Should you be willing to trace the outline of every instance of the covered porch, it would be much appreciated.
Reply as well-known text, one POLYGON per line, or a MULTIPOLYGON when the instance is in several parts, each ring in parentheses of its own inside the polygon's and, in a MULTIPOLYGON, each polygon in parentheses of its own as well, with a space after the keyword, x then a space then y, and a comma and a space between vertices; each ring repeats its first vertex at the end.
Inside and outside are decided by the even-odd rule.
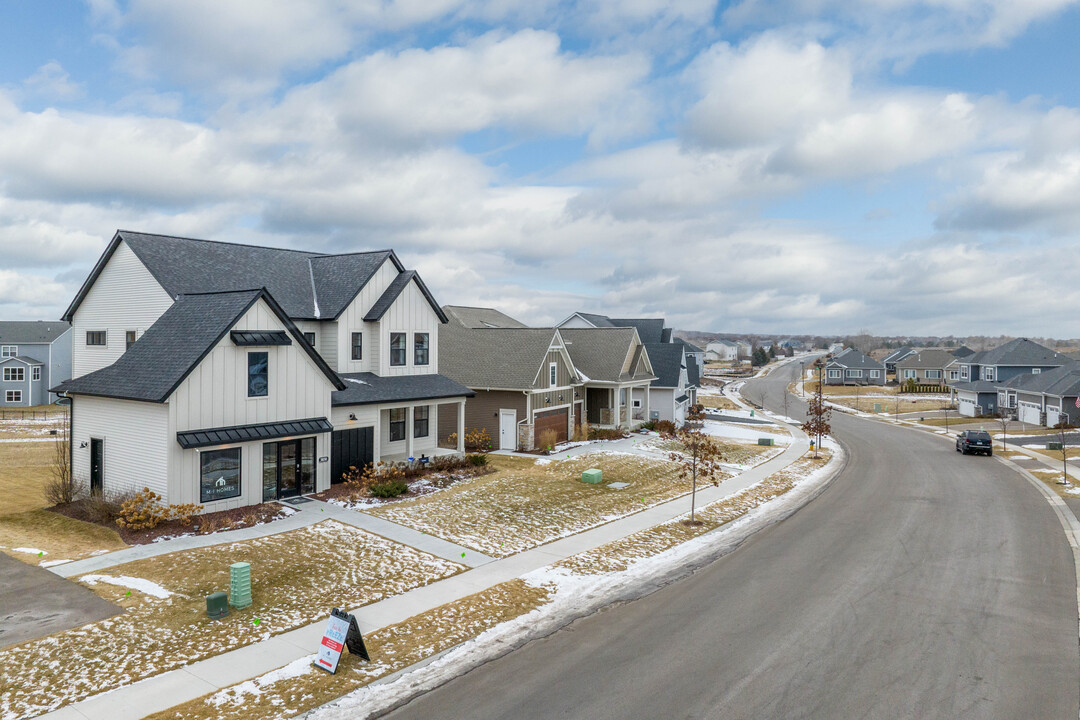
POLYGON ((633 382, 605 384, 595 383, 586 384, 585 391, 586 406, 585 411, 586 419, 590 426, 600 428, 633 430, 647 422, 650 416, 650 388, 651 380, 641 380, 633 382))

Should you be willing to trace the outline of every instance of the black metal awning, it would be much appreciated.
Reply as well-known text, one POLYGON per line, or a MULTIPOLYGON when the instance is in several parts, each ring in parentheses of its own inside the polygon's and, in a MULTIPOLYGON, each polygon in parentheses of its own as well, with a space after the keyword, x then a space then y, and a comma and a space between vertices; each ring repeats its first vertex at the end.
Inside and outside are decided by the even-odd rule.
POLYGON ((235 330, 230 332, 230 336, 234 344, 240 346, 267 346, 290 345, 292 341, 288 333, 284 331, 241 331, 235 330))
POLYGON ((261 440, 271 440, 284 437, 332 432, 333 426, 325 417, 274 423, 258 424, 177 432, 177 441, 184 449, 189 449, 261 440))

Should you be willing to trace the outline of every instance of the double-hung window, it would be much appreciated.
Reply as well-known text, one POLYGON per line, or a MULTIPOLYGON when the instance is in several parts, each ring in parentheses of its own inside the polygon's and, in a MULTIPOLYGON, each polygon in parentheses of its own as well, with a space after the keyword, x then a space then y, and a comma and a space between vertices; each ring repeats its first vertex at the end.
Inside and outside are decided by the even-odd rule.
POLYGON ((248 397, 266 397, 268 393, 268 352, 249 352, 248 357, 248 397))
POLYGON ((102 347, 107 346, 107 331, 101 330, 94 331, 86 331, 86 346, 98 346, 102 347))
POLYGON ((17 381, 25 381, 24 368, 20 367, 7 367, 3 369, 3 380, 8 382, 17 381))
POLYGON ((41 366, 34 366, 31 373, 33 381, 39 381, 41 378, 41 366))
POLYGON ((429 406, 416 406, 413 411, 414 415, 414 420, 413 437, 418 438, 427 437, 429 433, 429 406))
POLYGON ((22 390, 6 390, 5 393, 5 401, 8 403, 22 403, 22 390))
POLYGON ((363 340, 362 332, 351 332, 351 360, 362 360, 363 340))
POLYGON ((903 375, 904 379, 915 379, 918 372, 914 369, 903 369, 903 375))
POLYGON ((837 379, 842 377, 842 371, 839 369, 828 369, 828 377, 833 379, 837 379))
POLYGON ((393 442, 405 440, 406 420, 406 412, 405 408, 398 408, 389 410, 390 421, 389 424, 389 440, 393 442))
POLYGON ((390 366, 405 366, 407 358, 406 337, 406 333, 400 332, 395 332, 390 334, 390 366))
POLYGON ((429 364, 429 333, 414 333, 414 365, 421 366, 425 366, 429 364))
POLYGON ((18 346, 14 345, 2 345, 0 348, 0 358, 15 357, 18 353, 18 346))

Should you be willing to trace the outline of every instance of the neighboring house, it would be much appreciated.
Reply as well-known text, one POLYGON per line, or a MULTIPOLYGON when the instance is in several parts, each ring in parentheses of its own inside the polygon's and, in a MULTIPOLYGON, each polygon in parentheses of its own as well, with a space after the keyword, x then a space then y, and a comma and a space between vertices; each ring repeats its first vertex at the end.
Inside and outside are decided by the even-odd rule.
POLYGON ((978 352, 957 360, 960 382, 971 382, 980 380, 1003 383, 1018 375, 1025 374, 1037 374, 1066 364, 1071 360, 1066 356, 1025 338, 1017 338, 991 350, 978 352))
POLYGON ((947 351, 934 349, 925 349, 911 354, 897 361, 894 366, 897 381, 902 384, 912 380, 919 384, 944 385, 950 381, 950 371, 958 360, 947 351))
POLYGON ((527 325, 493 308, 487 308, 445 305, 442 309, 449 319, 462 327, 475 329, 488 328, 527 328, 527 325))
MULTIPOLYGON (((911 356, 916 352, 913 348, 905 346, 890 352, 881 361, 885 368, 887 373, 896 373, 897 363, 911 356)), ((899 376, 897 379, 900 380, 899 376)))
POLYGON ((951 352, 953 356, 959 359, 968 357, 974 354, 976 352, 966 346, 962 345, 961 346, 952 350, 951 352))
POLYGON ((728 362, 737 360, 739 356, 739 344, 735 342, 723 339, 718 339, 707 344, 705 350, 705 360, 708 362, 728 362))
POLYGON ((842 343, 831 343, 826 350, 830 354, 837 354, 844 351, 844 347, 842 343))
POLYGON ((465 400, 472 392, 438 373, 438 331, 447 320, 417 273, 406 270, 392 250, 332 255, 118 231, 63 317, 73 325, 74 378, 55 388, 72 399, 72 473, 97 491, 120 492, 148 486, 168 503, 200 503, 210 512, 323 490, 341 479, 346 469, 376 462, 462 452, 462 433, 455 448, 438 448, 436 433, 443 412, 463 422, 465 400))
POLYGON ((576 328, 566 327, 558 329, 584 387, 586 420, 591 427, 635 429, 645 422, 650 415, 649 388, 653 380, 657 379, 647 351, 634 327, 592 328, 576 328), (634 405, 634 391, 641 391, 639 405, 634 405))
POLYGON ((654 343, 645 345, 653 370, 657 377, 648 389, 648 401, 644 389, 634 390, 632 397, 633 412, 638 412, 647 402, 648 408, 647 419, 669 421, 681 426, 685 424, 688 408, 696 402, 696 362, 687 355, 683 346, 677 343, 654 343), (695 367, 692 378, 690 368, 692 363, 695 367))
POLYGON ((997 383, 990 381, 980 380, 973 382, 959 382, 953 386, 953 392, 956 399, 957 410, 960 415, 968 417, 977 417, 997 414, 997 402, 998 396, 997 383))
POLYGON ((53 386, 70 378, 72 361, 72 333, 69 323, 58 321, 0 321, 0 407, 28 407, 47 404, 55 401, 57 396, 49 391, 53 386))
POLYGON ((795 351, 803 349, 806 345, 803 342, 794 338, 786 338, 779 343, 782 348, 789 348, 795 351))
POLYGON ((673 338, 672 342, 675 343, 682 344, 687 356, 695 359, 699 366, 703 365, 706 351, 699 347, 683 339, 677 338, 673 338))
POLYGON ((1071 362, 1065 365, 1038 374, 1018 375, 997 387, 999 406, 1014 410, 1018 420, 1025 423, 1054 427, 1065 417, 1071 425, 1080 420, 1080 409, 1076 408, 1077 396, 1080 391, 1080 363, 1071 362))
POLYGON ((665 343, 672 342, 671 328, 665 328, 665 321, 661 318, 614 318, 597 314, 576 312, 556 326, 560 328, 597 328, 632 327, 636 329, 641 342, 646 344, 665 343))
MULTIPOLYGON (((584 412, 585 390, 558 329, 517 327, 483 328, 466 327, 454 319, 440 331, 439 346, 442 373, 474 391, 476 396, 468 401, 465 411, 465 427, 469 429, 485 429, 491 437, 494 449, 534 449, 545 431, 554 431, 558 442, 566 441, 580 423, 584 412)), ((454 422, 439 425, 440 438, 458 430, 454 422)), ((446 315, 457 318, 453 308, 445 308, 446 315)))
POLYGON ((857 350, 851 348, 836 355, 827 362, 825 368, 825 385, 885 385, 885 370, 883 365, 857 350))

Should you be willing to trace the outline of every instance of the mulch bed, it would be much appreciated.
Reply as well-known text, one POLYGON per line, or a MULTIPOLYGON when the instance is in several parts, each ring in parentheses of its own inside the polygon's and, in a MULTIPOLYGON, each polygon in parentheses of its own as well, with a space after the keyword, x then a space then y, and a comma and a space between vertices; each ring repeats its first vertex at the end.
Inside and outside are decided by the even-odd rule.
MULTIPOLYGON (((495 468, 489 465, 460 468, 450 471, 431 471, 405 479, 409 486, 409 492, 393 498, 379 498, 368 496, 363 497, 364 504, 380 504, 410 499, 429 494, 449 487, 459 482, 495 472, 495 468)), ((354 491, 343 483, 332 485, 329 489, 309 496, 322 501, 347 501, 354 491)))
POLYGON ((65 505, 52 506, 49 510, 72 518, 100 525, 116 531, 124 542, 130 545, 149 544, 163 539, 246 528, 284 518, 293 514, 292 509, 276 502, 265 503, 228 510, 194 516, 187 526, 176 520, 168 520, 151 529, 133 530, 118 526, 113 519, 102 518, 93 510, 92 501, 84 499, 65 505))

